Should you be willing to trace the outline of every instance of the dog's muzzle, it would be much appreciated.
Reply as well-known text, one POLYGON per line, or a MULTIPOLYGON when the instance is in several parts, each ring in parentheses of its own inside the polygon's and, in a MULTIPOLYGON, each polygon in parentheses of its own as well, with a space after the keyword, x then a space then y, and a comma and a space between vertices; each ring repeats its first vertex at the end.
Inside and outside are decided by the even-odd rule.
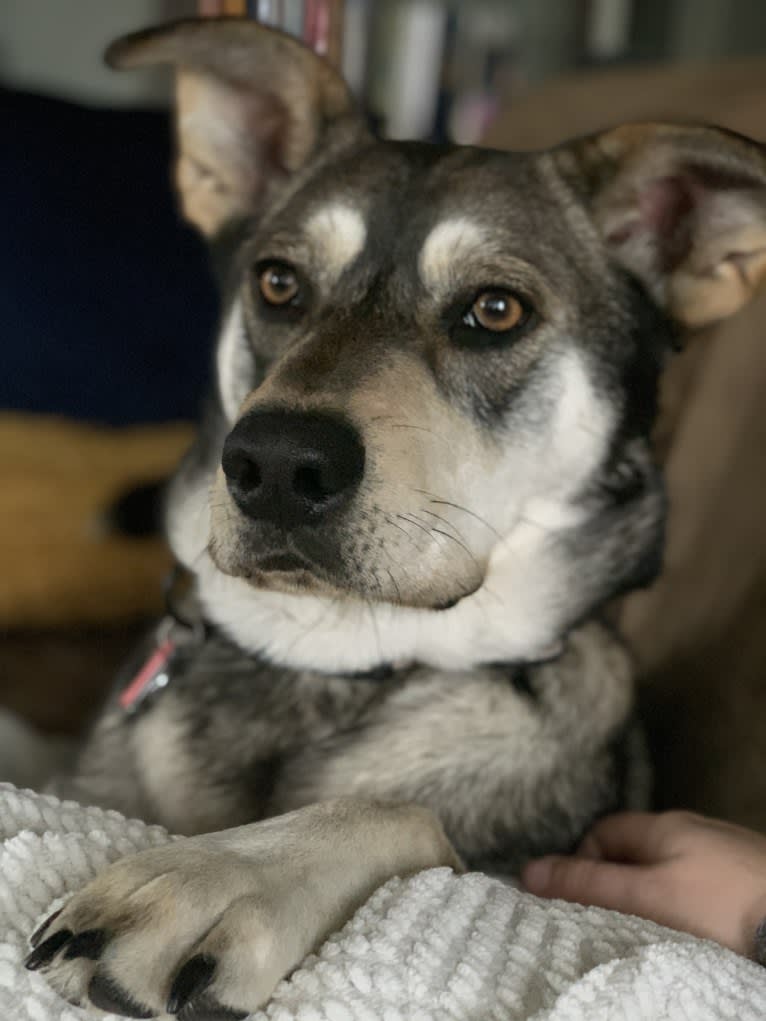
POLYGON ((225 441, 221 462, 230 494, 239 509, 251 520, 272 523, 286 530, 320 522, 324 517, 348 503, 362 480, 365 464, 365 449, 357 429, 342 417, 319 412, 305 413, 276 410, 250 411, 238 422, 225 441))

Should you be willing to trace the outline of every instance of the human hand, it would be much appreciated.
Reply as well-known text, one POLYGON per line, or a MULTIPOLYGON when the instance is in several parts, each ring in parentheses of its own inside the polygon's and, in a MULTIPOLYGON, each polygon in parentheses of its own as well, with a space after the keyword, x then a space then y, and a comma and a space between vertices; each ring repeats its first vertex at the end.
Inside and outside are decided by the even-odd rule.
POLYGON ((744 956, 754 952, 756 931, 766 916, 766 837, 734 825, 685 812, 647 813, 630 812, 605 817, 592 828, 573 857, 551 856, 529 862, 521 874, 524 885, 533 894, 607 908, 630 914, 635 914, 673 928, 717 941, 744 956))

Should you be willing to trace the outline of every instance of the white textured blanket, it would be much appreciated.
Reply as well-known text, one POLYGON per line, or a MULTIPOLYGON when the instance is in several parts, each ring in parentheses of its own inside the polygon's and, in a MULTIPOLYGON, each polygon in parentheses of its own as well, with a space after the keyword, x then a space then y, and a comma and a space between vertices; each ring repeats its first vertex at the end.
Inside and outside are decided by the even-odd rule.
MULTIPOLYGON (((721 948, 627 916, 537 899, 478 873, 459 877, 447 869, 434 869, 407 880, 391 880, 332 938, 277 990, 269 1006, 256 1017, 273 1021, 514 1021, 519 1018, 540 1021, 639 1021, 659 1019, 762 1021, 766 1018, 766 970, 721 948)), ((120 856, 171 839, 164 831, 120 816, 0 784, 0 1018, 4 1021, 76 1021, 85 1015, 56 997, 42 976, 22 968, 29 934, 60 900, 120 856)))

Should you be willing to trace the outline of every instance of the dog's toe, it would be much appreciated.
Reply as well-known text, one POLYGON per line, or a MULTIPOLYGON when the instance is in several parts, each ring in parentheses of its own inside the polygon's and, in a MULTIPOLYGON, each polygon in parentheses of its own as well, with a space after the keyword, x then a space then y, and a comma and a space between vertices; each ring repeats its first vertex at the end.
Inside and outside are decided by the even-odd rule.
POLYGON ((157 1011, 146 1005, 139 1002, 108 974, 96 973, 88 984, 88 994, 91 1004, 107 1012, 117 1013, 130 1018, 147 1019, 156 1016, 157 1011))
POLYGON ((167 1013, 177 1013, 181 1021, 234 1021, 266 1001, 287 968, 291 955, 290 926, 280 920, 278 909, 266 905, 262 896, 247 896, 231 904, 195 947, 193 953, 176 973, 166 1006, 167 1013))
POLYGON ((207 954, 196 954, 185 963, 176 976, 173 982, 167 1004, 167 1012, 171 1014, 178 1014, 194 999, 198 997, 210 984, 214 976, 217 964, 214 958, 207 954))
POLYGON ((24 962, 27 969, 33 971, 45 967, 51 963, 60 949, 72 940, 74 933, 69 929, 63 928, 51 934, 30 953, 24 962))
POLYGON ((72 960, 78 958, 94 961, 99 960, 108 941, 109 935, 104 929, 89 929, 81 932, 72 938, 64 948, 63 954, 64 960, 72 960))
POLYGON ((247 1012, 229 1009, 208 998, 202 998, 200 1001, 187 1007, 178 1015, 179 1021, 240 1021, 247 1016, 247 1012))

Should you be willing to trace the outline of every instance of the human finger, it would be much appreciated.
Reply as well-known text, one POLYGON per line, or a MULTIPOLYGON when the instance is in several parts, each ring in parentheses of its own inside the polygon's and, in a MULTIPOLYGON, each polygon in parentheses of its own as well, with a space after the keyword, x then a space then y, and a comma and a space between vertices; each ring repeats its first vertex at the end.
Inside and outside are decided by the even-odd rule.
POLYGON ((654 888, 648 869, 642 866, 618 864, 573 856, 549 856, 529 862, 522 872, 522 881, 528 892, 548 898, 558 898, 586 905, 598 906, 625 913, 656 917, 658 907, 651 895, 654 888))

